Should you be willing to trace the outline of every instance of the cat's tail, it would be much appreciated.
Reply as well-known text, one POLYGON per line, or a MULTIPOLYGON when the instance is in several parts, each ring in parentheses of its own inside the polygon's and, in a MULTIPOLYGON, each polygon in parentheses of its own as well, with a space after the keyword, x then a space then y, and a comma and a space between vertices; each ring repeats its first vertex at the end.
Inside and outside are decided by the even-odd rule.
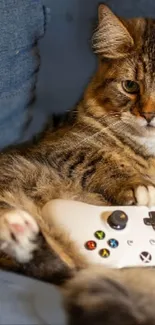
POLYGON ((155 271, 150 269, 144 269, 137 268, 117 270, 110 270, 99 266, 97 267, 92 267, 78 273, 76 277, 73 280, 69 281, 65 289, 65 306, 68 316, 68 324, 71 325, 102 325, 100 324, 109 325, 130 325, 147 324, 151 325, 155 324, 155 312, 154 308, 155 290, 155 271))

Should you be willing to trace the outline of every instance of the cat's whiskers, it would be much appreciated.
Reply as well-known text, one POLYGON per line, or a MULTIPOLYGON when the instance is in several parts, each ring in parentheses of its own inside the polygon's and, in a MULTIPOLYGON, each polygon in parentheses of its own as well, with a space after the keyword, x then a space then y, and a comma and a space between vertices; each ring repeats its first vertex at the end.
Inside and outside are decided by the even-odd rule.
MULTIPOLYGON (((104 131, 106 131, 111 128, 109 127, 113 125, 114 126, 116 126, 118 123, 120 127, 120 125, 121 121, 116 121, 116 122, 110 125, 105 126, 105 128, 103 125, 102 129, 89 136, 84 139, 83 138, 83 133, 79 134, 78 132, 72 132, 72 134, 79 138, 82 138, 82 141, 78 142, 78 146, 77 146, 78 148, 81 144, 85 143, 90 142, 92 143, 94 139, 95 140, 96 138, 96 137, 102 134, 105 134, 105 132, 107 136, 107 132, 104 131)), ((96 142, 95 142, 95 146, 98 146, 100 149, 100 144, 96 144, 96 142)), ((111 134, 109 134, 110 137, 115 137, 111 134)))
MULTIPOLYGON (((103 126, 103 123, 105 120, 107 116, 107 121, 109 117, 117 117, 121 115, 116 113, 111 112, 107 114, 104 113, 102 117, 98 118, 98 128, 105 128, 105 126, 103 126)), ((84 123, 83 125, 82 130, 83 131, 91 130, 92 129, 92 125, 93 125, 94 127, 94 119, 93 117, 89 117, 90 119, 91 121, 92 119, 92 124, 91 126, 91 123, 86 123, 84 127, 84 123)), ((77 120, 74 124, 69 127, 70 132, 71 131, 74 130, 77 125, 78 127, 79 121, 77 120)), ((106 129, 108 126, 107 124, 106 129)), ((81 120, 84 121, 84 120, 85 119, 81 120)), ((88 122, 88 120, 86 121, 88 122)), ((72 133, 73 135, 73 132, 72 133)), ((78 134, 79 136, 79 133, 78 134)))
MULTIPOLYGON (((96 144, 96 140, 94 144, 94 140, 99 136, 102 134, 105 134, 114 139, 117 137, 117 133, 119 135, 126 134, 127 132, 127 124, 126 124, 120 119, 121 113, 107 112, 109 113, 105 113, 96 121, 99 123, 94 126, 98 127, 98 131, 84 138, 84 133, 87 131, 92 130, 92 125, 94 125, 94 121, 93 117, 89 118, 92 119, 93 123, 88 124, 88 122, 85 126, 84 125, 81 133, 78 132, 80 131, 75 132, 74 129, 77 124, 78 126, 78 121, 70 128, 71 134, 77 138, 75 139, 78 139, 72 147, 72 150, 77 148, 81 146, 82 144, 87 143, 91 143, 97 147, 100 148, 100 143, 96 144), (107 133, 107 130, 111 130, 115 131, 115 135, 111 133, 107 133), (104 125, 103 126, 103 122, 108 124, 104 125)), ((131 123, 128 125, 131 126, 131 123)))

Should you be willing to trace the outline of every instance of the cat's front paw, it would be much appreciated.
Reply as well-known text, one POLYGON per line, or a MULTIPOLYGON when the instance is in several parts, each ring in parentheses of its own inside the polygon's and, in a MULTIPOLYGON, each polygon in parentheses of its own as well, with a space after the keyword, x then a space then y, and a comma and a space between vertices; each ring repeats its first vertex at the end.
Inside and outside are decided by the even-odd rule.
POLYGON ((140 206, 148 206, 150 207, 155 205, 155 187, 151 186, 138 186, 135 190, 135 192, 136 204, 140 206))
POLYGON ((7 212, 0 217, 0 250, 1 250, 17 260, 18 262, 22 263, 26 263, 30 261, 33 257, 33 253, 38 247, 37 241, 39 232, 39 228, 36 222, 27 212, 20 210, 12 210, 7 212))

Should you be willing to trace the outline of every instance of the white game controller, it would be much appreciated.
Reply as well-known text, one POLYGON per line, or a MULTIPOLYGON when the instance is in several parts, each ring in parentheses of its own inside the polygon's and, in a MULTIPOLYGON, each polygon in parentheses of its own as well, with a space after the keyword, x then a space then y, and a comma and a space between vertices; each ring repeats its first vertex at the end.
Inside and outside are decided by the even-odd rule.
POLYGON ((134 206, 108 207, 94 206, 79 202, 66 200, 60 200, 58 199, 48 202, 43 209, 43 215, 46 217, 51 218, 53 224, 57 227, 61 227, 65 233, 67 232, 71 240, 76 243, 80 253, 84 255, 86 259, 89 263, 100 263, 106 266, 119 268, 137 266, 155 266, 155 208, 139 207, 134 206))

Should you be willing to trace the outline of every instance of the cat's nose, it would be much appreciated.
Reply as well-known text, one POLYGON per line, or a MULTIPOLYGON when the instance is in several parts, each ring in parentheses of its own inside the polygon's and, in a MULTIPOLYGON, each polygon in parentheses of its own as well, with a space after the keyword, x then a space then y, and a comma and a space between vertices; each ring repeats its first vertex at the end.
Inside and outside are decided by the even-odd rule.
POLYGON ((141 116, 145 118, 148 123, 148 125, 155 116, 155 112, 143 112, 142 111, 141 116))

